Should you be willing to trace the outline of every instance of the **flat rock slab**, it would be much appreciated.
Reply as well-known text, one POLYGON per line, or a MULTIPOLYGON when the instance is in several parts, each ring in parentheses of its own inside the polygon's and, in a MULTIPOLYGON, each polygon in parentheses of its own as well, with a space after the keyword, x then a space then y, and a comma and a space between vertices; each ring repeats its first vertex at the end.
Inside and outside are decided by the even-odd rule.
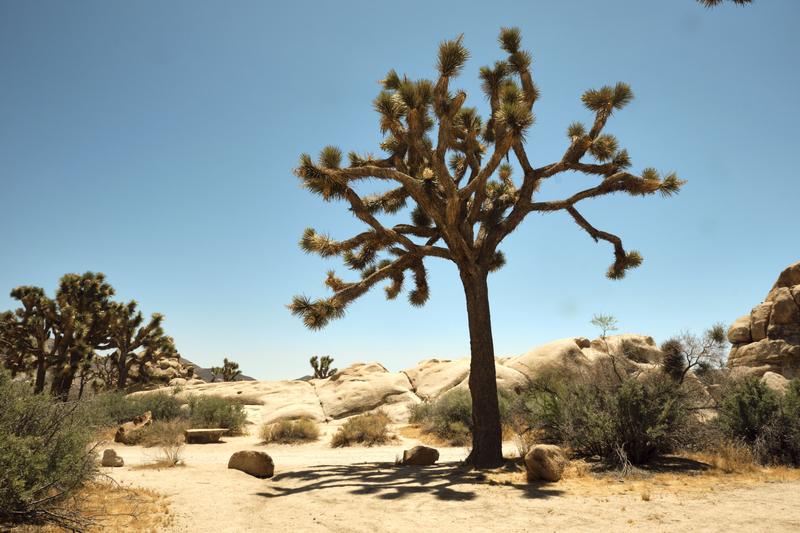
POLYGON ((189 429, 184 431, 185 440, 187 444, 202 444, 219 442, 220 437, 228 431, 226 428, 214 428, 212 429, 189 429))

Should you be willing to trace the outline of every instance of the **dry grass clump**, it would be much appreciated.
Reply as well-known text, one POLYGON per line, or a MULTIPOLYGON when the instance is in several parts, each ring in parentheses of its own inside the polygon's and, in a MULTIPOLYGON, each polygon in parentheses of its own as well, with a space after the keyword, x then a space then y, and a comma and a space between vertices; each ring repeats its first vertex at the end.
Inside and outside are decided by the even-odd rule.
POLYGON ((185 445, 182 443, 178 444, 165 444, 160 447, 158 455, 150 462, 132 467, 133 470, 161 470, 161 469, 185 466, 183 455, 185 445))
POLYGON ((139 444, 145 447, 158 447, 182 445, 184 442, 184 433, 190 426, 189 421, 182 419, 177 419, 166 421, 155 421, 151 424, 140 431, 139 440, 139 444))
POLYGON ((693 457, 710 465, 715 469, 719 470, 727 474, 736 474, 751 473, 757 471, 760 467, 755 456, 750 448, 746 445, 740 442, 732 441, 727 440, 718 444, 712 452, 696 454, 693 457))
POLYGON ((294 420, 284 420, 271 424, 266 424, 261 427, 260 436, 264 443, 272 443, 291 444, 315 441, 319 438, 320 432, 318 425, 312 420, 305 418, 294 420))
MULTIPOLYGON (((81 530, 90 533, 106 531, 149 532, 161 531, 173 524, 174 518, 170 511, 168 500, 163 495, 148 489, 123 487, 115 483, 107 482, 97 482, 86 485, 62 505, 84 519, 86 524, 81 530)), ((65 530, 56 525, 19 526, 15 531, 27 533, 59 533, 65 530)))
POLYGON ((168 468, 184 465, 183 456, 185 441, 184 431, 190 427, 189 421, 182 419, 167 421, 157 421, 142 430, 140 445, 147 447, 159 447, 159 453, 155 460, 150 463, 133 467, 137 469, 155 469, 168 468))
POLYGON ((389 432, 388 426, 391 420, 385 412, 379 410, 373 413, 367 413, 353 417, 346 421, 334 435, 331 441, 331 447, 343 447, 358 444, 369 446, 383 444, 393 440, 392 436, 389 432))

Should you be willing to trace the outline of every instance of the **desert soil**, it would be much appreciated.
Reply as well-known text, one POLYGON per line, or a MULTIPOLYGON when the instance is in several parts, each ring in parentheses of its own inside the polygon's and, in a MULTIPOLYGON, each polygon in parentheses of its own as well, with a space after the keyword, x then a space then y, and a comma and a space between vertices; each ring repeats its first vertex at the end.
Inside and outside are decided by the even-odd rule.
MULTIPOLYGON (((319 442, 300 445, 262 445, 256 436, 226 437, 220 444, 188 445, 183 450, 185 466, 159 469, 139 468, 158 459, 158 449, 110 444, 125 459, 126 467, 102 470, 124 486, 141 487, 157 491, 169 499, 171 519, 167 531, 218 532, 227 531, 323 531, 346 532, 501 531, 505 533, 528 531, 619 531, 623 530, 672 531, 800 531, 800 476, 760 475, 741 476, 685 470, 682 464, 680 473, 661 473, 634 480, 607 476, 599 477, 573 469, 561 482, 543 485, 526 484, 522 473, 501 471, 481 475, 463 469, 457 464, 467 456, 464 448, 440 448, 440 463, 431 467, 397 467, 394 463, 403 450, 419 442, 402 436, 394 445, 333 449, 327 444, 335 426, 327 425, 319 442), (277 467, 273 478, 262 480, 226 467, 231 453, 247 448, 269 452, 277 467)), ((514 455, 515 449, 509 444, 508 455, 514 455)))

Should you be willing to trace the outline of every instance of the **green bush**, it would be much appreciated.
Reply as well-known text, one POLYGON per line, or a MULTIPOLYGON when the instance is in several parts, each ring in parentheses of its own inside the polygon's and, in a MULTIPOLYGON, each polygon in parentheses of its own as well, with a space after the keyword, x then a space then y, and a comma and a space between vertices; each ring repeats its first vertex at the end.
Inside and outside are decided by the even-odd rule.
POLYGON ((101 426, 117 425, 129 421, 147 411, 151 412, 154 420, 172 420, 182 416, 180 401, 172 395, 165 392, 158 392, 131 396, 120 392, 109 392, 100 394, 92 398, 89 403, 96 425, 101 426))
POLYGON ((43 522, 54 521, 61 525, 74 527, 80 524, 80 518, 58 507, 73 491, 92 478, 95 472, 95 454, 90 445, 92 440, 91 423, 82 404, 55 402, 47 395, 34 395, 28 384, 12 382, 9 375, 0 368, 0 467, 0 522, 43 522))
POLYGON ((724 391, 720 403, 720 410, 717 422, 724 435, 749 447, 758 461, 764 464, 772 463, 800 465, 800 379, 793 379, 783 395, 772 390, 754 376, 735 381, 724 391))
POLYGON ((296 420, 284 420, 271 424, 265 424, 261 429, 260 437, 264 443, 295 443, 315 441, 319 438, 320 432, 317 424, 312 420, 303 418, 296 420))
POLYGON ((678 384, 663 374, 656 374, 639 379, 607 380, 588 374, 549 378, 535 381, 529 390, 524 392, 511 408, 511 416, 518 424, 522 421, 527 431, 536 431, 543 441, 566 446, 579 456, 598 456, 610 464, 632 463, 643 464, 657 456, 674 450, 689 438, 690 421, 684 392, 678 384))
POLYGON ((361 444, 369 446, 379 444, 383 444, 391 440, 388 428, 390 421, 389 417, 382 411, 378 411, 374 413, 367 413, 350 418, 342 425, 334 435, 331 442, 331 447, 341 447, 350 446, 354 444, 361 444))
MULTIPOLYGON (((472 429, 472 404, 469 389, 456 389, 448 392, 435 400, 418 404, 412 408, 410 422, 420 425, 422 430, 455 446, 464 446, 470 444, 472 429)), ((511 403, 511 395, 500 390, 498 397, 501 418, 501 422, 505 422, 508 417, 509 404, 511 403)))
POLYGON ((769 388, 757 378, 750 377, 736 381, 725 390, 721 399, 718 421, 723 431, 729 436, 753 445, 763 433, 764 429, 778 413, 780 407, 778 394, 769 388))
POLYGON ((243 406, 232 400, 216 396, 203 396, 197 395, 189 398, 189 420, 192 428, 227 428, 229 434, 241 434, 247 421, 246 413, 243 406))

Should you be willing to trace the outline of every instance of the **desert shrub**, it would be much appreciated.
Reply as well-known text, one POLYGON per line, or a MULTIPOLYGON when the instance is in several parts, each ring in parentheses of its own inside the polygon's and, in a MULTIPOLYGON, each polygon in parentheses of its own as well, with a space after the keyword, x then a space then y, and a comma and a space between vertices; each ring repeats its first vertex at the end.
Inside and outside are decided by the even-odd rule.
POLYGON ((390 420, 387 414, 380 410, 373 413, 365 413, 348 419, 337 431, 333 436, 331 442, 331 447, 341 447, 350 446, 354 444, 361 444, 369 446, 390 442, 391 438, 388 427, 390 420))
POLYGON ((312 420, 305 418, 294 420, 284 420, 271 424, 266 424, 262 426, 260 436, 263 442, 268 443, 295 443, 315 441, 319 438, 320 432, 317 424, 312 420))
POLYGON ((718 421, 723 431, 732 438, 752 445, 763 433, 764 429, 777 414, 779 409, 779 398, 777 394, 756 378, 749 377, 733 382, 724 392, 721 401, 718 421))
POLYGON ((137 443, 145 447, 165 447, 178 446, 184 444, 184 431, 190 427, 189 421, 185 419, 178 418, 171 420, 157 420, 136 433, 137 443))
POLYGON ((630 463, 643 464, 660 454, 676 450, 688 436, 690 419, 683 390, 675 381, 660 373, 635 379, 612 380, 598 379, 594 374, 589 373, 564 376, 550 376, 533 382, 529 390, 523 392, 511 408, 511 417, 516 423, 520 433, 534 431, 544 441, 568 447, 578 456, 598 456, 612 464, 630 463), (526 427, 519 427, 522 421, 526 427))
POLYGON ((174 443, 160 446, 160 454, 157 463, 158 465, 169 468, 184 465, 183 455, 184 447, 184 443, 174 443))
POLYGON ((197 395, 189 398, 189 421, 192 428, 227 428, 229 434, 242 434, 247 419, 243 406, 229 399, 216 396, 203 396, 197 395))
POLYGON ((749 377, 736 381, 727 387, 722 396, 719 415, 717 423, 726 437, 748 446, 757 460, 763 464, 771 463, 800 465, 800 379, 791 380, 785 394, 776 393, 755 377, 749 377))
POLYGON ((165 392, 158 392, 132 396, 119 392, 110 392, 97 395, 90 400, 89 404, 95 424, 99 426, 117 425, 129 421, 147 411, 151 412, 154 420, 172 420, 182 416, 181 407, 181 402, 174 396, 165 392))
POLYGON ((92 438, 91 423, 82 404, 53 401, 48 395, 34 395, 28 384, 12 382, 8 373, 0 369, 0 463, 0 522, 55 522, 66 527, 80 527, 81 519, 59 506, 72 494, 95 474, 95 454, 90 445, 92 438))
MULTIPOLYGON (((423 431, 430 434, 455 446, 465 446, 471 442, 472 428, 472 404, 469 389, 455 389, 446 393, 437 399, 412 406, 410 422, 420 425, 423 431)), ((512 395, 502 390, 497 393, 501 417, 501 422, 506 422, 512 395)))

